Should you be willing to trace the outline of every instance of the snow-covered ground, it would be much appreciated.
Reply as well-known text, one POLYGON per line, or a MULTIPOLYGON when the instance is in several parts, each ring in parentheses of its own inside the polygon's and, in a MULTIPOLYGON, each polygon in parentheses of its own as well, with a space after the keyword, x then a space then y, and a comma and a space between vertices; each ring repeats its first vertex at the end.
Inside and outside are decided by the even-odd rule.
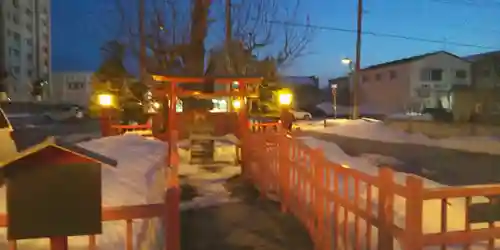
MULTIPOLYGON (((128 135, 103 138, 80 143, 81 146, 112 158, 119 162, 116 168, 102 167, 103 206, 120 206, 150 204, 162 202, 164 178, 163 169, 167 149, 165 143, 154 140, 148 140, 136 135, 128 135)), ((159 218, 149 220, 134 220, 134 235, 136 247, 147 247, 144 249, 161 249, 162 240, 155 235, 161 230, 161 224, 159 218)), ((125 221, 103 222, 103 234, 97 238, 100 249, 125 249, 125 221)), ((48 240, 43 238, 38 240, 27 240, 19 241, 18 245, 21 250, 27 249, 31 250, 48 249, 48 240)), ((70 249, 88 249, 88 237, 69 237, 70 249)), ((5 188, 0 188, 0 213, 6 213, 5 194, 5 188)), ((0 228, 0 249, 7 249, 6 234, 6 228, 0 228)))
MULTIPOLYGON (((360 157, 352 157, 344 153, 336 144, 320 140, 310 137, 297 138, 310 147, 323 149, 328 160, 340 164, 345 167, 357 170, 372 175, 378 175, 378 169, 377 165, 387 165, 398 164, 398 160, 390 157, 377 155, 363 155, 360 157)), ((436 233, 440 232, 441 226, 441 200, 429 200, 424 202, 423 211, 423 227, 424 233, 436 233)), ((465 199, 461 198, 448 200, 448 210, 447 231, 458 231, 465 230, 465 199)), ((402 197, 396 196, 394 200, 394 221, 397 226, 404 228, 405 218, 405 201, 402 197)), ((372 202, 374 210, 371 212, 376 213, 378 200, 376 188, 373 188, 371 201, 364 200, 360 202, 360 207, 366 207, 366 202, 372 202)), ((425 188, 436 188, 445 186, 430 180, 423 178, 425 188)), ((396 182, 403 185, 405 184, 405 178, 410 174, 402 173, 395 173, 394 177, 396 182)), ((486 197, 473 197, 472 203, 480 203, 487 202, 486 197)), ((376 229, 372 229, 372 245, 376 245, 377 237, 376 229)), ((351 180, 348 192, 350 197, 354 197, 354 187, 351 180)), ((485 249, 485 244, 473 244, 470 249, 485 249)), ((489 226, 485 223, 483 224, 474 224, 471 228, 486 228, 489 226)), ((366 199, 366 191, 362 185, 361 192, 361 197, 366 199)), ((354 227, 350 227, 349 235, 354 238, 354 227)), ((349 217, 349 224, 354 223, 354 218, 349 217)), ((363 224, 360 233, 362 234, 366 229, 363 224)), ((462 249, 462 247, 450 247, 447 249, 462 249)), ((439 249, 430 246, 428 249, 439 249)), ((338 187, 343 187, 341 182, 338 187)), ((396 249, 402 249, 398 245, 396 249)), ((342 193, 343 189, 338 191, 342 193)))
MULTIPOLYGON (((373 107, 366 105, 359 105, 358 108, 359 113, 363 115, 377 115, 384 114, 384 112, 380 110, 378 110, 373 107)), ((324 102, 317 105, 315 106, 322 111, 327 115, 330 116, 334 115, 333 103, 329 102, 324 102)), ((352 113, 352 107, 348 106, 338 105, 336 107, 336 114, 339 116, 347 116, 352 113)))
POLYGON ((323 121, 317 121, 299 122, 297 125, 301 130, 318 132, 362 139, 366 139, 394 143, 398 143, 415 144, 454 149, 463 151, 494 154, 500 156, 500 139, 492 137, 453 137, 442 139, 436 139, 430 138, 422 134, 415 133, 411 134, 406 132, 388 127, 382 122, 377 120, 369 119, 350 120, 344 119, 328 119, 326 129, 323 125, 323 121))
POLYGON ((406 120, 425 121, 432 121, 433 119, 432 115, 428 114, 424 114, 413 112, 409 112, 407 113, 399 113, 388 115, 387 118, 397 120, 406 120))
POLYGON ((231 197, 230 192, 228 192, 224 185, 227 180, 241 173, 241 169, 237 162, 235 146, 238 142, 235 136, 225 136, 216 141, 215 150, 215 163, 207 166, 190 165, 189 162, 190 157, 189 152, 189 140, 179 142, 179 154, 181 163, 179 167, 179 174, 183 179, 184 183, 193 187, 196 191, 198 196, 189 201, 186 201, 181 204, 181 210, 202 208, 230 202, 237 202, 238 200, 231 197))

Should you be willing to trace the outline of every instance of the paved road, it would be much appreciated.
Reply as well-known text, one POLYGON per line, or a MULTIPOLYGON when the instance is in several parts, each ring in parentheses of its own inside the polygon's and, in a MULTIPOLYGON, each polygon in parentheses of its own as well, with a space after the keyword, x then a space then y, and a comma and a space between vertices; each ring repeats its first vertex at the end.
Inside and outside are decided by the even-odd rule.
POLYGON ((13 123, 14 131, 13 136, 19 151, 37 143, 49 136, 53 136, 64 137, 77 134, 84 134, 99 133, 99 125, 98 121, 88 119, 76 122, 58 123, 31 123, 27 122, 23 123, 18 121, 13 123))
POLYGON ((466 185, 496 183, 500 183, 500 169, 498 165, 500 162, 500 156, 481 153, 473 153, 437 147, 431 147, 422 145, 410 144, 391 143, 361 139, 346 137, 333 134, 327 134, 318 132, 304 131, 296 134, 315 137, 319 139, 336 143, 346 154, 353 156, 358 156, 364 154, 376 154, 393 157, 403 162, 403 165, 393 167, 398 171, 416 174, 446 185, 466 185))

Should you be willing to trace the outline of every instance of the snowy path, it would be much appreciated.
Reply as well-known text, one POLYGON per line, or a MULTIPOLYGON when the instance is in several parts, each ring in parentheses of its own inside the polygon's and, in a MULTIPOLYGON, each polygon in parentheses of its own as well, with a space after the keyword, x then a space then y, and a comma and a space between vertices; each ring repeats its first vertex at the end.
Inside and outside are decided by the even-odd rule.
POLYGON ((189 159, 189 142, 179 142, 179 151, 181 162, 179 169, 179 174, 181 181, 181 250, 187 250, 286 250, 312 250, 313 246, 306 231, 293 216, 281 213, 279 204, 259 198, 258 192, 249 184, 240 178, 241 167, 235 164, 235 143, 230 140, 216 141, 215 164, 208 166, 197 166, 186 164, 189 159))
POLYGON ((258 198, 258 194, 256 190, 246 183, 239 177, 233 177, 223 184, 225 189, 236 202, 226 203, 204 208, 184 210, 181 215, 182 230, 181 249, 186 250, 270 250, 312 250, 313 246, 306 231, 293 216, 281 213, 279 204, 258 198))

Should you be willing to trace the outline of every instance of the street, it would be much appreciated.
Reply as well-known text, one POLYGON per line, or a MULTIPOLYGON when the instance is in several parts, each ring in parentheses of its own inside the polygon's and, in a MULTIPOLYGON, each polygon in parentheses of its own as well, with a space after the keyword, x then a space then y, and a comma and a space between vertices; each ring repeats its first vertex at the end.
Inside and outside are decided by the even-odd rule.
POLYGON ((74 135, 99 133, 99 125, 98 121, 90 119, 86 119, 74 122, 55 122, 33 123, 29 122, 36 120, 32 118, 23 121, 12 119, 11 120, 14 129, 13 136, 18 150, 22 150, 41 141, 49 136, 63 137, 62 138, 74 135))

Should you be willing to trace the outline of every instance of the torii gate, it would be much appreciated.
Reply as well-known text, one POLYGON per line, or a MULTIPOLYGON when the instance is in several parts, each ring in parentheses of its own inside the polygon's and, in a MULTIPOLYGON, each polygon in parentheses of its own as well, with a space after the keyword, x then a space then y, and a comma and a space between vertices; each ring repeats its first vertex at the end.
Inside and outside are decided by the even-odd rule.
MULTIPOLYGON (((239 99, 241 105, 238 111, 238 124, 240 135, 244 132, 244 129, 248 129, 248 111, 247 98, 252 97, 258 97, 258 87, 263 82, 263 77, 185 77, 173 76, 153 75, 153 80, 162 83, 170 83, 168 84, 160 84, 153 87, 152 91, 154 96, 160 99, 161 103, 168 103, 168 110, 167 129, 171 131, 177 130, 176 125, 177 121, 176 110, 177 98, 192 97, 202 99, 212 99, 224 97, 231 97, 239 99), (179 87, 178 84, 204 84, 211 80, 215 84, 219 84, 230 85, 238 82, 239 89, 225 88, 224 90, 211 93, 206 93, 199 91, 185 90, 179 87)), ((158 112, 154 118, 153 127, 160 122, 164 123, 166 117, 163 117, 163 112, 158 112)), ((156 137, 168 140, 168 133, 164 134, 155 134, 156 137)))

